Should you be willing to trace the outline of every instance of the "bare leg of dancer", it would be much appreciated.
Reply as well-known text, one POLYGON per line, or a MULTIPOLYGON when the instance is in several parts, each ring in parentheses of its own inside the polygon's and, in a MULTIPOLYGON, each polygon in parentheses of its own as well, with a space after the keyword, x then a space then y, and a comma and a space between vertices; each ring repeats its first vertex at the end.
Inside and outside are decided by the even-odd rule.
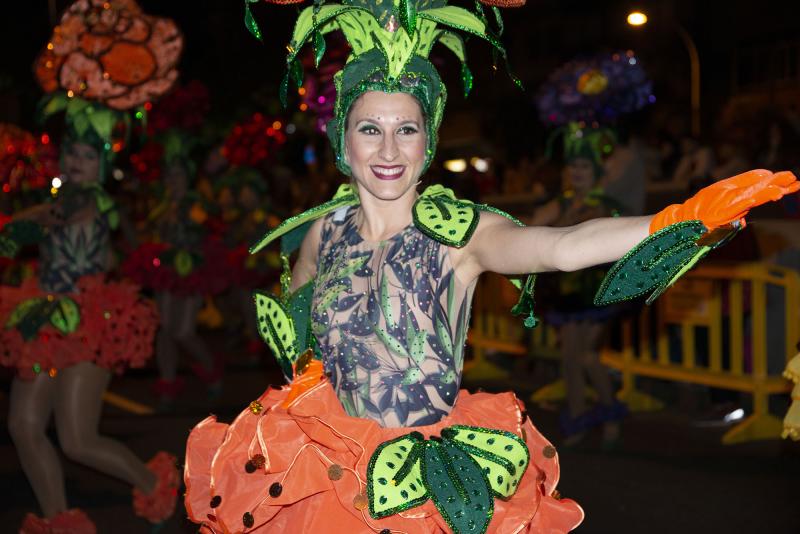
MULTIPOLYGON (((613 390, 610 376, 607 368, 601 364, 599 351, 604 333, 604 325, 596 323, 584 322, 579 325, 578 339, 582 340, 583 344, 582 357, 582 363, 591 383, 598 395, 599 402, 605 406, 610 407, 614 404, 613 390)), ((619 421, 608 421, 603 424, 603 440, 608 443, 618 440, 620 429, 619 421)))
POLYGON ((175 301, 176 297, 169 293, 164 292, 156 294, 156 300, 158 307, 161 324, 156 339, 156 359, 161 380, 167 382, 172 382, 176 379, 178 363, 178 347, 174 338, 176 326, 175 321, 176 310, 175 301))
POLYGON ((214 372, 214 364, 212 356, 206 345, 197 334, 197 315, 204 301, 200 295, 184 297, 174 297, 175 303, 172 313, 174 314, 169 323, 175 327, 172 334, 180 346, 189 353, 196 362, 209 372, 214 372))
POLYGON ((56 382, 57 387, 54 402, 55 419, 60 443, 64 452, 70 459, 98 470, 109 475, 122 479, 145 493, 150 493, 155 488, 156 476, 146 468, 143 462, 121 443, 98 434, 98 427, 102 406, 102 396, 106 389, 110 380, 110 371, 88 362, 81 362, 60 372, 56 382))
POLYGON ((563 373, 566 390, 568 413, 571 418, 575 418, 586 412, 585 390, 586 386, 582 359, 582 344, 578 336, 578 323, 568 322, 562 326, 560 332, 561 350, 563 362, 563 373))
POLYGON ((11 388, 8 427, 24 472, 34 491, 44 517, 51 518, 67 509, 63 472, 60 460, 56 451, 45 432, 53 407, 57 379, 52 379, 44 372, 31 381, 14 378, 11 388))

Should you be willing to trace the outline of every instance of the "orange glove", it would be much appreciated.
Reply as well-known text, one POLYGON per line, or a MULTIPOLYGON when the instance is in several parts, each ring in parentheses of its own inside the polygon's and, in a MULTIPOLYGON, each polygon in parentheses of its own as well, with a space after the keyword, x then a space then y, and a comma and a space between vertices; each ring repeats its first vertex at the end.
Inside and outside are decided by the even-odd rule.
POLYGON ((717 228, 737 221, 744 225, 744 218, 752 208, 770 201, 777 201, 785 195, 800 191, 800 185, 793 173, 786 171, 775 173, 762 169, 756 169, 715 183, 701 190, 683 204, 672 204, 654 216, 650 225, 650 234, 681 221, 701 220, 709 232, 717 228))

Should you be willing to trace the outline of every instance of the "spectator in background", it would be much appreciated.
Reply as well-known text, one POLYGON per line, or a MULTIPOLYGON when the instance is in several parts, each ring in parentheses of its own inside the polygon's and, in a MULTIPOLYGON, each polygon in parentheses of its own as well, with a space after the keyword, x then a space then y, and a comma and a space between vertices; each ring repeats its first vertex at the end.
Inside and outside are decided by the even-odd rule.
MULTIPOLYGON (((726 137, 719 141, 716 148, 716 155, 718 163, 711 169, 710 176, 710 181, 713 182, 743 173, 750 169, 751 165, 746 153, 741 144, 730 137, 726 137)), ((708 185, 704 182, 702 186, 708 185)))
POLYGON ((604 163, 605 174, 600 182, 605 194, 622 206, 626 215, 644 215, 645 201, 645 188, 647 180, 646 173, 645 152, 646 148, 641 138, 634 134, 629 137, 626 142, 622 142, 615 147, 612 153, 604 163))
POLYGON ((759 167, 768 168, 777 168, 795 171, 800 167, 800 132, 785 117, 773 116, 769 120, 760 137, 763 143, 756 157, 756 163, 759 167))
POLYGON ((711 148, 701 143, 696 139, 690 136, 684 136, 680 142, 681 152, 681 157, 676 168, 671 180, 672 185, 684 189, 688 189, 692 183, 702 183, 708 180, 714 165, 714 156, 711 148))

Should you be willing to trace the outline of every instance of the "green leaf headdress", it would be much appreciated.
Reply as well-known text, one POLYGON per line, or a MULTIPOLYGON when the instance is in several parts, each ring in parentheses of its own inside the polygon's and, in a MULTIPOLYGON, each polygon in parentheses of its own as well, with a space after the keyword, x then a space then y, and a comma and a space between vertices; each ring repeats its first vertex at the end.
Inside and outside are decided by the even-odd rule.
POLYGON ((133 126, 133 120, 144 122, 146 115, 144 107, 137 109, 132 113, 113 109, 100 103, 87 100, 77 96, 69 96, 67 92, 59 91, 47 95, 42 99, 39 110, 39 117, 43 121, 56 114, 63 113, 66 127, 63 144, 76 143, 85 143, 95 148, 100 156, 101 165, 100 172, 101 180, 104 179, 116 155, 127 141, 133 126), (115 133, 121 125, 123 131, 122 136, 115 140, 115 133))
POLYGON ((557 138, 562 137, 564 153, 564 161, 569 162, 575 159, 582 158, 590 160, 594 167, 597 178, 604 174, 603 159, 612 151, 616 138, 612 130, 597 126, 588 126, 583 123, 571 122, 551 132, 547 142, 546 151, 547 158, 553 156, 553 146, 557 138))
MULTIPOLYGON (((286 74, 281 85, 281 99, 285 103, 290 84, 299 87, 302 82, 302 67, 297 55, 305 44, 312 43, 317 66, 325 53, 325 34, 336 30, 341 31, 352 50, 345 67, 334 78, 337 91, 334 117, 328 125, 327 132, 336 155, 337 167, 346 175, 352 172, 343 157, 344 139, 348 112, 354 101, 366 91, 402 92, 410 94, 419 101, 425 118, 427 138, 426 169, 434 156, 446 98, 446 89, 436 69, 428 57, 434 45, 439 42, 452 51, 462 63, 462 79, 466 96, 472 87, 472 75, 466 64, 465 36, 478 36, 492 45, 495 53, 505 59, 505 50, 489 25, 480 3, 476 3, 475 12, 457 6, 448 6, 445 0, 346 0, 342 3, 327 3, 322 0, 300 12, 288 48, 286 74)), ((245 0, 246 12, 245 23, 252 33, 260 39, 261 34, 248 5, 256 0, 245 0)), ((492 7, 501 30, 502 24, 498 8, 492 7)))

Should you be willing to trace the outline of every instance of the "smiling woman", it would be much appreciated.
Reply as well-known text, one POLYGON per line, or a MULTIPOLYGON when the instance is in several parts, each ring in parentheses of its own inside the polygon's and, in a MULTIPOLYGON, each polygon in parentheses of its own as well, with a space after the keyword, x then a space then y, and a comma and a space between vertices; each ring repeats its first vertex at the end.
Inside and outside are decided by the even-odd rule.
MULTIPOLYGON (((580 506, 555 492, 560 470, 556 449, 537 431, 513 393, 493 394, 459 391, 472 295, 478 275, 488 270, 516 277, 524 291, 514 313, 527 315, 526 325, 533 326, 533 274, 545 270, 575 270, 616 260, 648 236, 651 217, 597 219, 565 228, 528 227, 496 209, 455 198, 451 190, 432 185, 419 194, 416 187, 434 155, 446 94, 438 73, 426 57, 437 41, 465 60, 463 41, 455 29, 486 39, 504 56, 504 50, 488 30, 481 6, 474 12, 439 2, 401 2, 388 9, 383 1, 341 4, 319 2, 300 13, 291 42, 285 88, 301 78, 296 55, 307 41, 313 42, 318 60, 324 53, 326 31, 341 29, 353 49, 348 62, 335 76, 337 94, 334 119, 326 127, 341 171, 352 178, 330 201, 283 222, 250 250, 256 252, 279 237, 286 255, 300 248, 293 270, 284 272, 282 296, 255 292, 260 333, 274 353, 291 385, 266 391, 227 426, 211 416, 193 428, 186 447, 186 511, 205 533, 302 531, 307 532, 453 533, 568 532, 584 519, 580 506), (522 286, 519 275, 531 274, 522 286)), ((751 205, 744 202, 753 193, 765 200, 798 189, 793 176, 762 171, 733 179, 722 186, 726 205, 706 197, 657 217, 653 236, 638 246, 649 252, 652 241, 685 229, 677 221, 701 218, 707 230, 741 219, 751 205)), ((646 266, 638 256, 637 286, 662 289, 674 274, 706 251, 679 233, 678 247, 689 259, 680 265, 667 249, 646 266)), ((636 289, 616 280, 608 284, 609 299, 636 289)), ((464 64, 461 75, 468 91, 473 77, 464 64)), ((259 33, 251 16, 249 30, 259 33)))

